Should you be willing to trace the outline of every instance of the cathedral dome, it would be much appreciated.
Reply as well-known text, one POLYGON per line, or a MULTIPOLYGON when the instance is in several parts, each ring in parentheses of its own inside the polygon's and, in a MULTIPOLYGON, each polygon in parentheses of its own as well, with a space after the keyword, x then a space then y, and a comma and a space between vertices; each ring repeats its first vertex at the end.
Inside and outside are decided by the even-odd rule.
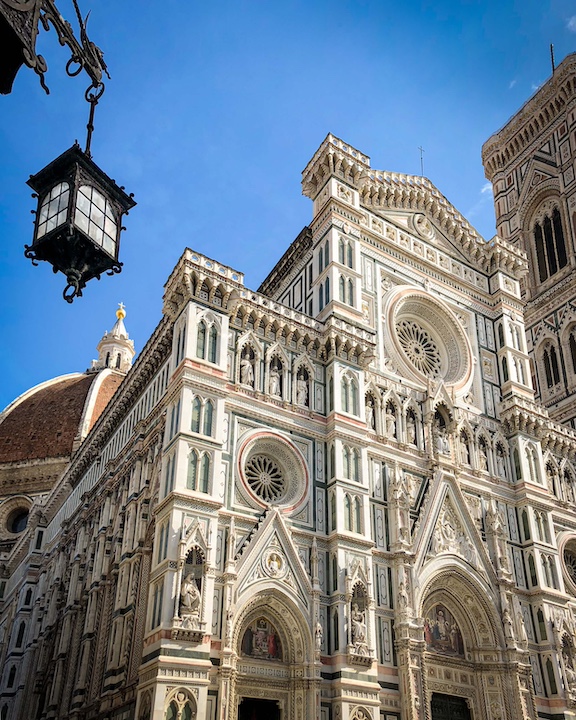
POLYGON ((123 379, 122 375, 108 371, 100 373, 78 373, 61 376, 40 384, 26 392, 7 407, 0 419, 0 464, 70 456, 75 448, 75 442, 82 440, 90 429, 123 379))
POLYGON ((113 353, 121 358, 112 368, 96 361, 87 372, 66 374, 44 382, 23 393, 0 414, 0 500, 0 552, 8 548, 25 528, 29 512, 34 499, 50 491, 65 470, 71 458, 97 421, 123 380, 134 355, 133 345, 123 324, 125 313, 122 306, 117 314, 117 321, 112 331, 105 334, 98 346, 100 360, 113 353))

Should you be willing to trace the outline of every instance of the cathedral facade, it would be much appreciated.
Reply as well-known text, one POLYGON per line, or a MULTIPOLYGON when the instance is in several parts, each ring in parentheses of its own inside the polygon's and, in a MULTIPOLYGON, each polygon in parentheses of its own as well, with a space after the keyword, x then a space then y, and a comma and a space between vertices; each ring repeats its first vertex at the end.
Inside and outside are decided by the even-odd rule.
POLYGON ((187 248, 165 284, 162 320, 130 368, 134 353, 119 310, 117 324, 102 340, 93 370, 37 387, 8 407, 0 419, 0 720, 66 718, 77 720, 530 720, 576 718, 576 404, 576 301, 574 291, 576 199, 576 56, 569 56, 530 101, 482 150, 487 176, 494 183, 498 236, 486 242, 427 178, 374 170, 367 155, 329 134, 302 173, 303 192, 314 204, 311 219, 256 292, 245 288, 242 273, 187 248))

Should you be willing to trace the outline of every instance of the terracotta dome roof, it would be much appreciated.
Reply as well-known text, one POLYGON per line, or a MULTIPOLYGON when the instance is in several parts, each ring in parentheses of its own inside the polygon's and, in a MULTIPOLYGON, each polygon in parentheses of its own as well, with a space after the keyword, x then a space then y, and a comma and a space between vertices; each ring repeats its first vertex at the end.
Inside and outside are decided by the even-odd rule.
POLYGON ((94 424, 125 376, 108 370, 97 373, 90 373, 66 375, 41 384, 23 394, 7 408, 0 418, 0 463, 8 463, 49 458, 68 457, 72 454, 75 442, 84 438, 94 424))

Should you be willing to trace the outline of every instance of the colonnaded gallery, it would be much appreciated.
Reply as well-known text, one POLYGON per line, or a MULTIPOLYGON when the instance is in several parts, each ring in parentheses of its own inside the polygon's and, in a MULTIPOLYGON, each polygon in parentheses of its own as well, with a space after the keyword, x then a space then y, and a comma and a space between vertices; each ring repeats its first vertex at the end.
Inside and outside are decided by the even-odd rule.
POLYGON ((312 217, 256 292, 245 288, 241 273, 186 248, 165 285, 162 319, 135 361, 121 306, 115 326, 101 339, 92 369, 48 380, 16 399, 0 419, 0 720, 64 718, 72 720, 522 720, 576 718, 576 55, 570 55, 513 118, 484 144, 482 155, 486 176, 493 183, 498 236, 485 241, 427 178, 371 169, 369 156, 329 134, 302 173, 303 192, 313 203, 312 217))

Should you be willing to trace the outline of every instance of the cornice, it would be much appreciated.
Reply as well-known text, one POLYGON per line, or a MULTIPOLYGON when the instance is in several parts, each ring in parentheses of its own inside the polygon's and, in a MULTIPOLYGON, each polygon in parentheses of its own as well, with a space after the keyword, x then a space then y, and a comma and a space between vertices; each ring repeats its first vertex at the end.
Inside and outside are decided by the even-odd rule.
POLYGON ((536 137, 555 124, 575 98, 574 93, 575 84, 567 81, 571 75, 576 75, 576 54, 572 53, 566 57, 546 82, 504 125, 485 142, 482 148, 482 158, 487 179, 491 179, 497 171, 502 170, 509 166, 513 159, 515 163, 518 157, 525 149, 530 147, 536 137), (541 127, 536 121, 536 133, 528 131, 525 126, 535 123, 536 116, 541 114, 546 123, 541 127), (550 116, 546 120, 546 112, 550 116))

